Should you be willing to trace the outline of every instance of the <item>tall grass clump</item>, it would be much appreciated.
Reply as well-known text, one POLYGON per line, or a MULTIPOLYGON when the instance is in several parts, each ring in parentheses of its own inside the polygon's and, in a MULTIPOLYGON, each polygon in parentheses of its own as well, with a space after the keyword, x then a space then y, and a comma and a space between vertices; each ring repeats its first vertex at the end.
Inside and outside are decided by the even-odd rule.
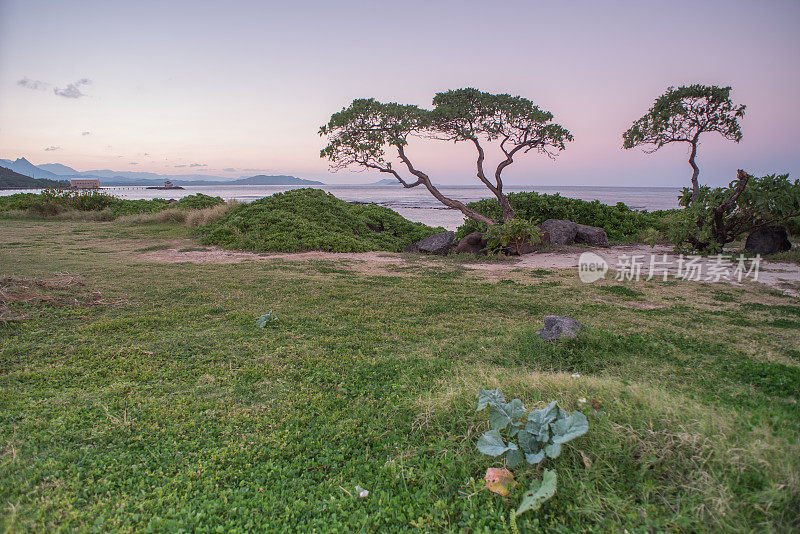
POLYGON ((177 201, 170 201, 162 198, 131 200, 118 198, 101 191, 46 190, 39 193, 23 193, 0 197, 0 216, 7 218, 29 217, 34 218, 55 218, 65 220, 89 220, 108 221, 123 217, 128 217, 129 222, 184 222, 187 211, 203 209, 224 204, 223 198, 199 194, 186 196, 177 201), (147 214, 153 214, 153 217, 143 217, 147 214))
POLYGON ((315 250, 335 252, 360 252, 374 250, 400 251, 409 244, 444 230, 409 221, 390 209, 372 204, 351 204, 321 190, 305 188, 280 193, 232 208, 220 219, 198 228, 203 244, 214 244, 229 248, 257 251, 298 251, 315 250))
POLYGON ((213 223, 221 219, 231 210, 239 206, 240 202, 236 200, 231 200, 222 204, 218 204, 208 207, 191 211, 186 214, 186 225, 190 228, 195 228, 213 223))
MULTIPOLYGON (((519 219, 532 220, 536 225, 548 219, 559 219, 570 220, 580 224, 602 227, 611 241, 632 241, 638 239, 643 230, 652 229, 661 232, 665 231, 665 212, 660 211, 652 212, 633 210, 621 202, 613 206, 603 204, 596 200, 590 202, 561 196, 557 194, 551 195, 534 192, 509 193, 508 198, 519 219)), ((469 207, 491 218, 499 219, 502 215, 497 199, 484 199, 476 202, 468 203, 469 207)), ((459 238, 476 231, 486 231, 485 224, 469 219, 458 229, 457 236, 459 238)))

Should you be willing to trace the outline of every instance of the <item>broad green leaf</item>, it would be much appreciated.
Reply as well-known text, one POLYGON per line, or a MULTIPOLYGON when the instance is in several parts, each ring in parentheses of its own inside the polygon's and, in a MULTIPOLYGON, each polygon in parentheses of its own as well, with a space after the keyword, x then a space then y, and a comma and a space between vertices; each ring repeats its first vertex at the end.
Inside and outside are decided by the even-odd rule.
POLYGON ((546 450, 542 449, 535 453, 525 454, 525 458, 528 463, 532 465, 535 465, 540 463, 544 460, 545 456, 545 451, 546 450))
POLYGON ((511 411, 510 416, 514 419, 526 416, 526 411, 524 406, 522 402, 518 399, 513 399, 510 404, 511 411))
POLYGON ((517 517, 528 510, 538 510, 544 503, 555 495, 557 487, 557 476, 554 470, 545 469, 541 481, 535 480, 530 489, 524 493, 522 500, 515 514, 517 517))
POLYGON ((502 437, 498 431, 494 430, 489 430, 478 439, 477 446, 478 450, 483 453, 492 456, 499 456, 510 449, 510 447, 506 445, 502 437))
POLYGON ((524 454, 519 450, 509 450, 506 456, 507 465, 512 468, 517 466, 521 464, 525 461, 524 454))
POLYGON ((504 404, 492 403, 489 406, 489 421, 493 430, 503 430, 513 421, 511 417, 511 405, 503 403, 504 404))
POLYGON ((551 423, 550 428, 553 435, 552 442, 556 444, 562 444, 585 434, 588 430, 588 420, 582 412, 575 411, 567 417, 551 423))
POLYGON ((505 404, 505 399, 501 389, 487 390, 481 388, 479 391, 477 411, 484 409, 488 404, 505 404))
POLYGON ((534 435, 526 430, 520 430, 517 436, 520 448, 527 453, 531 453, 538 452, 541 446, 539 442, 534 435))
POLYGON ((544 450, 545 454, 550 458, 555 458, 559 456, 561 452, 562 448, 560 444, 552 443, 545 445, 544 450))

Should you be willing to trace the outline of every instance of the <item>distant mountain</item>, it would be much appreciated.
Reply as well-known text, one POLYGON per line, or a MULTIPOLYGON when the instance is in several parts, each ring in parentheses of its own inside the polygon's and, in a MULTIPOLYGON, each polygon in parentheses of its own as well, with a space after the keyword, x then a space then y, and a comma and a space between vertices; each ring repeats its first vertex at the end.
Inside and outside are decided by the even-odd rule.
POLYGON ((231 182, 222 182, 213 185, 300 185, 324 185, 323 182, 298 178, 293 176, 283 175, 270 176, 266 175, 258 175, 250 177, 238 179, 231 182))
POLYGON ((324 185, 323 182, 308 180, 286 175, 271 176, 260 175, 235 179, 228 179, 223 177, 200 174, 180 174, 172 175, 149 172, 127 171, 117 171, 106 169, 83 171, 78 171, 68 166, 58 163, 49 163, 36 166, 23 157, 14 161, 7 159, 0 159, 0 165, 22 175, 33 178, 51 179, 80 178, 99 178, 101 186, 163 186, 164 181, 169 180, 176 185, 186 186, 221 185, 324 185))
POLYGON ((72 168, 62 164, 56 163, 50 163, 46 164, 36 165, 37 168, 53 173, 60 176, 70 176, 79 175, 80 172, 72 168))
POLYGON ((23 157, 15 160, 0 159, 0 166, 31 178, 39 178, 54 179, 60 176, 45 169, 42 169, 34 165, 23 157))
POLYGON ((374 182, 368 185, 395 185, 400 183, 395 179, 387 178, 388 179, 383 179, 376 182, 374 182))
POLYGON ((69 187, 69 181, 58 181, 47 179, 37 179, 26 176, 4 167, 0 167, 0 189, 46 188, 60 188, 69 187))

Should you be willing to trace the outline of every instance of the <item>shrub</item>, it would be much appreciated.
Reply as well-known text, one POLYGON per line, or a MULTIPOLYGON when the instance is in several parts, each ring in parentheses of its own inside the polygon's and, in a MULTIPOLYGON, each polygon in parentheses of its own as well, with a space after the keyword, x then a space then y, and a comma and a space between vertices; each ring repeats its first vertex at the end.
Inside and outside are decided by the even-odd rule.
MULTIPOLYGON (((518 218, 530 220, 538 224, 548 219, 564 219, 587 225, 602 227, 610 239, 617 241, 628 241, 636 239, 642 229, 651 228, 661 231, 665 230, 665 212, 634 211, 621 202, 613 206, 603 204, 596 200, 591 202, 573 198, 563 197, 558 194, 551 195, 532 192, 522 192, 508 194, 509 200, 518 218)), ((484 199, 467 205, 483 214, 496 219, 500 218, 501 214, 499 203, 496 199, 484 199)), ((459 238, 476 231, 486 231, 485 225, 472 220, 468 220, 458 229, 457 236, 459 238)))
POLYGON ((258 251, 293 251, 316 250, 339 252, 360 252, 372 250, 401 251, 405 246, 442 230, 409 221, 390 209, 372 204, 354 204, 343 201, 324 191, 313 189, 297 189, 266 197, 231 209, 220 219, 198 228, 203 244, 215 244, 230 248, 258 251))
POLYGON ((692 190, 684 187, 678 203, 685 208, 672 214, 668 235, 672 243, 682 252, 694 251, 713 254, 721 251, 723 247, 759 227, 785 223, 794 234, 800 222, 800 180, 790 181, 788 175, 769 175, 757 178, 739 169, 737 177, 728 186, 711 189, 707 186, 700 187, 698 198, 692 201, 692 190))
POLYGON ((486 234, 487 244, 487 248, 492 251, 497 251, 508 248, 518 250, 527 244, 535 245, 541 243, 541 238, 540 231, 533 222, 518 218, 513 218, 502 224, 495 225, 488 229, 486 234))
POLYGON ((187 210, 195 210, 204 209, 224 204, 226 202, 220 197, 214 197, 198 193, 194 195, 189 195, 178 200, 177 207, 187 210))

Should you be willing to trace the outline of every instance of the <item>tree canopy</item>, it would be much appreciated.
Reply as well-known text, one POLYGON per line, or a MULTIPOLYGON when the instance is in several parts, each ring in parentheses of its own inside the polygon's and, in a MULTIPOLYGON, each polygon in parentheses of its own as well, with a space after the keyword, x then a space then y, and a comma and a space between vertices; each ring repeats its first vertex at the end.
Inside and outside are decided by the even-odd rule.
POLYGON ((699 169, 695 161, 699 139, 702 134, 708 132, 717 132, 725 138, 738 143, 742 138, 742 134, 738 119, 744 116, 746 106, 734 104, 730 98, 731 87, 708 86, 696 84, 677 88, 669 87, 666 92, 657 99, 651 109, 634 123, 623 135, 623 148, 628 149, 645 145, 652 145, 652 153, 665 145, 676 142, 688 142, 691 146, 689 162, 693 170, 692 182, 693 188, 692 201, 696 200, 699 193, 699 169))
POLYGON ((496 222, 456 200, 445 197, 432 182, 428 174, 416 168, 407 153, 408 140, 413 137, 446 141, 471 143, 476 149, 476 176, 499 200, 506 221, 514 217, 514 212, 503 191, 502 171, 513 163, 515 155, 533 150, 553 158, 565 147, 565 143, 572 140, 572 135, 561 126, 552 122, 553 116, 523 97, 482 92, 472 88, 437 93, 433 99, 433 109, 428 110, 412 105, 379 102, 374 99, 356 99, 348 107, 333 115, 328 123, 320 128, 320 135, 328 135, 329 143, 321 152, 321 157, 330 159, 333 170, 356 166, 393 175, 405 187, 425 186, 442 204, 459 210, 470 218, 492 225, 496 222), (484 142, 496 143, 503 158, 491 174, 487 174, 484 163, 486 158, 484 142), (390 160, 395 157, 400 161, 402 172, 395 168, 390 160))

